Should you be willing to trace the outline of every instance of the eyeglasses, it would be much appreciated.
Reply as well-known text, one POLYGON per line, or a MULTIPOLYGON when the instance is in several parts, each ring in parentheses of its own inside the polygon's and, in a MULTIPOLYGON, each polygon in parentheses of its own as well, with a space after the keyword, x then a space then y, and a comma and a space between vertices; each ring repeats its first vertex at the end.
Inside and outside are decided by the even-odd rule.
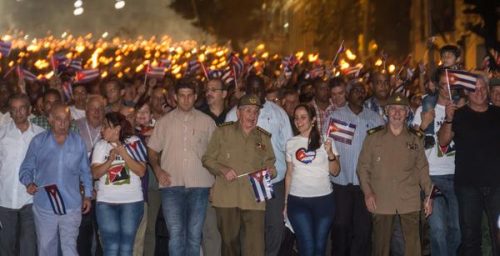
POLYGON ((222 91, 225 89, 219 88, 220 89, 211 88, 210 89, 206 89, 206 92, 212 92, 213 93, 217 91, 222 91))

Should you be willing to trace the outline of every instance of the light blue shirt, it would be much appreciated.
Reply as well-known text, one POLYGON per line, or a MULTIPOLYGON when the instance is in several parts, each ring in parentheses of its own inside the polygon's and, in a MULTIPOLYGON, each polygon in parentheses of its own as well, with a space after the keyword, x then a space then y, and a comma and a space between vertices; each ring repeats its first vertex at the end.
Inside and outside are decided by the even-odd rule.
MULTIPOLYGON (((263 107, 260 112, 257 125, 271 134, 271 141, 276 160, 275 166, 277 171, 277 176, 272 181, 273 184, 281 181, 284 179, 286 171, 286 164, 285 157, 286 143, 293 135, 289 118, 285 111, 275 103, 266 100, 263 107)), ((226 122, 231 121, 237 121, 236 108, 238 107, 233 107, 228 113, 226 117, 226 122)))
POLYGON ((331 118, 333 118, 356 126, 351 144, 349 144, 333 139, 337 150, 340 156, 339 158, 340 162, 341 170, 338 176, 336 177, 331 176, 331 181, 336 184, 343 185, 353 184, 354 185, 359 185, 359 180, 356 173, 357 163, 362 146, 368 130, 385 124, 385 123, 381 116, 375 112, 365 107, 363 109, 358 115, 352 112, 348 105, 335 110, 329 116, 325 117, 325 121, 323 125, 323 136, 327 133, 328 126, 331 118))
POLYGON ((35 206, 45 210, 53 210, 48 195, 43 186, 55 184, 58 188, 64 203, 66 210, 73 210, 80 209, 82 204, 82 197, 80 193, 80 182, 84 185, 85 197, 92 197, 92 181, 85 143, 77 133, 69 132, 63 145, 58 144, 55 139, 51 130, 47 130, 39 134, 32 139, 25 157, 20 169, 19 177, 22 184, 27 185, 34 182, 38 187, 38 191, 35 194, 33 200, 35 206))

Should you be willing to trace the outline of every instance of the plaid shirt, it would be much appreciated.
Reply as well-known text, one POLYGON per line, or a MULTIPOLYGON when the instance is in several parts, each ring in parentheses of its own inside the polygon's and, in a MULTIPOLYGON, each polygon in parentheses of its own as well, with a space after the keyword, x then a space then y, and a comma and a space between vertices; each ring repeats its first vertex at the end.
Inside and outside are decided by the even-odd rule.
POLYGON ((321 133, 322 129, 323 121, 326 116, 326 113, 332 111, 331 108, 335 109, 335 108, 330 102, 330 105, 324 110, 320 109, 317 104, 315 100, 313 100, 311 104, 314 108, 316 113, 316 123, 317 127, 321 133))
MULTIPOLYGON (((48 130, 50 129, 50 125, 46 116, 42 115, 34 117, 30 120, 32 123, 37 125, 41 127, 46 130, 48 130)), ((78 133, 79 133, 79 130, 74 121, 73 119, 70 124, 70 131, 72 131, 78 133)))

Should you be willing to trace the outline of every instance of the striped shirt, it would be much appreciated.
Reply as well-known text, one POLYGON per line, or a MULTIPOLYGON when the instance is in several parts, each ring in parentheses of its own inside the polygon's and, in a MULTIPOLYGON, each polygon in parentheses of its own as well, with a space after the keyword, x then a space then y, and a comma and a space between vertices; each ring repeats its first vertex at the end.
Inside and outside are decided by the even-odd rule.
POLYGON ((359 155, 368 130, 378 126, 384 125, 384 120, 375 112, 367 108, 365 108, 357 115, 351 111, 350 107, 347 105, 332 112, 329 116, 325 117, 322 134, 326 136, 329 125, 331 119, 336 120, 349 126, 354 128, 354 132, 349 144, 345 140, 341 141, 334 138, 336 147, 340 157, 341 173, 336 177, 331 177, 332 182, 341 185, 349 185, 347 184, 359 185, 359 181, 356 173, 356 169, 359 155))

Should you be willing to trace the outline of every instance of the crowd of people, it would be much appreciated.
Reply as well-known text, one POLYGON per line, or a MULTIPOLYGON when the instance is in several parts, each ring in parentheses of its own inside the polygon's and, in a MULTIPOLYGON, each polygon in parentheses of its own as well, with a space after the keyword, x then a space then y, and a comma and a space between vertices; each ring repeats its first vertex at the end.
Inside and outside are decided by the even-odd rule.
POLYGON ((192 256, 275 255, 465 255, 500 255, 500 160, 500 79, 489 73, 461 70, 459 49, 451 44, 440 48, 441 64, 435 69, 419 67, 418 72, 406 67, 399 72, 389 72, 384 65, 337 71, 337 63, 315 65, 299 61, 293 54, 259 69, 238 61, 238 54, 232 53, 226 68, 216 72, 201 66, 191 68, 181 77, 147 69, 135 76, 98 76, 92 80, 75 79, 80 71, 55 65, 56 74, 47 80, 27 80, 5 76, 0 81, 0 255, 188 255, 192 256))

